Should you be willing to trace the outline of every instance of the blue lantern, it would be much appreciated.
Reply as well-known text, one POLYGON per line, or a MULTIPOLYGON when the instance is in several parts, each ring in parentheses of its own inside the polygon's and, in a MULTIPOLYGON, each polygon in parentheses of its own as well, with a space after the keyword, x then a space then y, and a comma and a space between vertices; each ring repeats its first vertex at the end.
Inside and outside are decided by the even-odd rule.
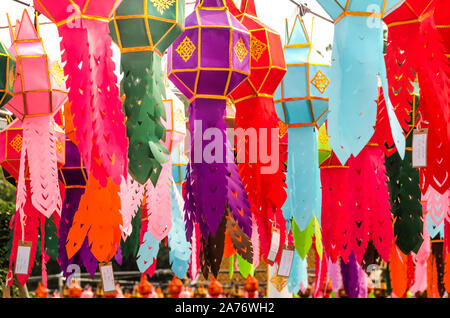
POLYGON ((283 213, 287 221, 294 219, 301 233, 310 227, 317 228, 320 221, 321 203, 321 190, 318 147, 318 129, 327 119, 329 97, 328 93, 330 64, 312 47, 312 40, 301 17, 297 16, 291 33, 289 34, 286 26, 287 43, 285 47, 285 55, 287 67, 287 73, 284 78, 274 97, 276 110, 280 120, 286 125, 288 132, 287 199, 283 208, 283 213))

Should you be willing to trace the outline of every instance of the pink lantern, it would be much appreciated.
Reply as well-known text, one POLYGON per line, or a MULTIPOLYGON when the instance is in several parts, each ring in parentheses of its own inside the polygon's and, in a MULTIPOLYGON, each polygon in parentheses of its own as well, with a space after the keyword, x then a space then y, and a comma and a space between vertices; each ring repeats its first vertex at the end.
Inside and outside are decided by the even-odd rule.
POLYGON ((21 21, 17 21, 15 33, 10 23, 10 32, 12 44, 11 53, 16 59, 17 66, 14 96, 5 107, 22 120, 23 130, 23 140, 18 177, 17 197, 16 206, 23 222, 26 213, 23 209, 27 200, 27 191, 25 185, 25 172, 26 160, 28 160, 31 188, 31 201, 34 207, 46 217, 50 217, 55 211, 60 214, 62 204, 58 180, 57 159, 57 139, 54 128, 55 122, 53 117, 59 110, 67 97, 64 74, 59 64, 47 55, 39 32, 39 26, 35 28, 27 12, 24 11, 21 21))

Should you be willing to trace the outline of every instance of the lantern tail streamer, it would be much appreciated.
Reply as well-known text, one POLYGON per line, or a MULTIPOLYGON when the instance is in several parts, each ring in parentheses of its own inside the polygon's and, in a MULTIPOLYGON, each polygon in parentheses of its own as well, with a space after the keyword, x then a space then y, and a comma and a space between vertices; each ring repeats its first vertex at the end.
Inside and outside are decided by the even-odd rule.
POLYGON ((191 247, 192 245, 191 254, 191 260, 189 269, 189 273, 191 280, 195 280, 197 277, 201 269, 200 261, 201 239, 201 234, 199 228, 197 224, 195 224, 193 230, 193 232, 191 240, 191 247))
POLYGON ((401 252, 397 246, 393 245, 391 249, 390 259, 389 266, 389 272, 392 289, 393 293, 398 297, 404 297, 408 287, 407 270, 407 256, 401 252))
POLYGON ((209 273, 210 271, 216 279, 218 275, 224 252, 224 248, 225 236, 227 220, 226 215, 223 215, 221 222, 218 227, 218 228, 214 237, 210 232, 207 242, 202 236, 201 241, 201 247, 200 254, 202 269, 202 273, 205 279, 208 279, 209 273))
POLYGON ((301 231, 304 231, 311 222, 314 216, 320 217, 322 194, 321 190, 320 173, 318 159, 318 155, 311 155, 317 153, 318 146, 317 131, 315 127, 298 127, 289 131, 288 156, 287 193, 287 199, 283 208, 284 211, 291 211, 296 223, 301 231), (305 180, 300 184, 296 181, 305 180))
POLYGON ((42 116, 44 117, 27 118, 23 123, 23 130, 24 146, 22 150, 27 153, 31 184, 32 201, 34 206, 44 215, 48 218, 55 212, 61 214, 61 199, 58 178, 57 161, 56 138, 54 130, 54 121, 52 116, 42 116))
POLYGON ((152 183, 148 182, 148 190, 149 218, 148 229, 152 234, 153 237, 160 241, 166 237, 170 232, 172 227, 171 200, 170 189, 172 173, 172 167, 170 162, 162 163, 162 168, 159 181, 155 188, 152 183))
POLYGON ((432 187, 429 187, 426 193, 423 197, 423 201, 427 201, 427 214, 426 219, 427 225, 427 231, 432 239, 436 237, 441 238, 445 237, 444 236, 445 230, 445 218, 449 212, 450 206, 450 191, 448 191, 444 194, 441 194, 432 187))
POLYGON ((411 288, 411 292, 414 294, 418 292, 422 292, 426 291, 427 287, 427 268, 428 260, 431 254, 431 243, 430 236, 427 232, 427 221, 425 218, 424 223, 424 240, 417 254, 412 253, 415 266, 414 284, 411 288))
POLYGON ((300 257, 300 255, 296 252, 294 252, 294 257, 293 261, 290 275, 287 282, 288 291, 291 293, 297 294, 302 288, 308 286, 307 260, 300 257))
POLYGON ((186 240, 185 226, 183 221, 182 214, 183 204, 181 196, 178 192, 177 186, 172 181, 172 189, 171 193, 172 199, 172 205, 171 209, 172 215, 172 229, 168 235, 168 239, 170 248, 169 259, 171 264, 172 270, 179 278, 183 278, 189 269, 189 264, 191 257, 191 243, 186 240))
POLYGON ((89 245, 92 253, 99 262, 107 262, 115 255, 118 245, 120 245, 121 234, 120 225, 122 225, 122 216, 119 211, 120 209, 120 196, 119 198, 120 187, 109 178, 106 187, 102 187, 96 179, 91 174, 89 176, 85 194, 82 196, 78 210, 74 218, 73 224, 69 231, 66 247, 69 259, 80 249, 87 235, 89 245), (103 198, 102 202, 97 198, 103 198), (89 211, 97 211, 93 214, 89 211))
POLYGON ((91 84, 91 68, 88 37, 86 30, 79 28, 71 28, 67 25, 64 25, 59 28, 59 32, 61 39, 62 60, 64 63, 64 71, 67 76, 66 84, 69 90, 68 95, 70 102, 70 111, 72 115, 73 125, 76 128, 75 135, 78 142, 77 145, 84 161, 87 171, 91 171, 91 165, 93 141, 93 130, 92 132, 93 118, 91 112, 91 91, 93 88, 91 84))
POLYGON ((73 258, 68 258, 67 255, 66 245, 69 231, 72 226, 75 214, 77 213, 80 201, 85 191, 85 188, 65 188, 65 197, 62 208, 60 226, 58 234, 58 262, 63 273, 64 277, 68 278, 72 272, 68 270, 68 266, 71 264, 83 265, 91 276, 94 276, 96 271, 98 262, 92 254, 89 248, 88 239, 85 238, 80 250, 71 257, 73 258))
POLYGON ((166 115, 164 105, 161 97, 166 93, 159 88, 162 76, 161 65, 161 58, 156 54, 152 52, 135 52, 133 55, 127 54, 122 56, 122 68, 124 73, 124 77, 122 85, 126 96, 124 103, 124 110, 127 117, 126 127, 130 145, 128 149, 129 165, 129 169, 134 178, 143 184, 150 179, 155 187, 162 171, 162 164, 168 161, 166 155, 170 152, 160 143, 166 139, 166 132, 160 118, 166 120, 166 115), (147 64, 147 68, 142 68, 142 63, 147 64))
POLYGON ((258 225, 255 217, 253 214, 252 219, 252 231, 251 242, 253 249, 253 267, 256 268, 259 266, 261 257, 260 242, 259 238, 258 225))
POLYGON ((159 250, 160 241, 159 241, 152 235, 150 231, 147 231, 144 236, 143 240, 138 252, 136 261, 140 272, 145 273, 150 270, 153 264, 156 263, 156 260, 159 250))
POLYGON ((358 298, 360 290, 360 283, 359 266, 353 251, 352 251, 349 257, 348 263, 341 261, 340 266, 341 264, 341 271, 343 282, 344 289, 346 294, 349 298, 358 298))
POLYGON ((330 278, 332 290, 337 293, 342 286, 342 279, 340 266, 338 262, 333 263, 330 258, 328 260, 327 269, 327 273, 329 280, 330 278))
POLYGON ((141 185, 128 173, 126 181, 123 177, 120 187, 121 212, 123 219, 123 226, 121 226, 123 240, 126 240, 131 234, 133 230, 132 225, 132 221, 140 207, 142 203, 145 187, 141 185))
POLYGON ((34 263, 37 247, 39 233, 40 213, 32 204, 30 191, 31 189, 30 181, 26 181, 26 183, 24 182, 25 191, 28 192, 22 213, 16 207, 16 212, 14 216, 14 224, 11 223, 14 227, 13 245, 11 250, 8 275, 8 283, 10 287, 13 282, 13 276, 16 260, 19 241, 27 241, 31 242, 31 248, 30 257, 27 275, 17 274, 16 275, 19 282, 22 286, 26 283, 31 273, 34 263))

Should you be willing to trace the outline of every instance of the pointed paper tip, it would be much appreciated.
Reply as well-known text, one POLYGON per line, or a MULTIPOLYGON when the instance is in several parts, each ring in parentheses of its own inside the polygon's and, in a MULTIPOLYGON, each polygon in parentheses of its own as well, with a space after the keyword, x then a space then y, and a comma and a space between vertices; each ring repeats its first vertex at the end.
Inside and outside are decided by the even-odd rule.
POLYGON ((307 30, 303 20, 300 15, 297 15, 295 20, 294 25, 290 34, 288 37, 289 42, 287 43, 290 45, 307 44, 311 44, 307 30))
POLYGON ((242 0, 241 5, 241 12, 244 13, 257 17, 256 7, 255 4, 254 0, 242 0))
POLYGON ((27 10, 24 10, 21 21, 16 26, 16 40, 25 40, 38 39, 39 37, 37 32, 29 15, 27 10))

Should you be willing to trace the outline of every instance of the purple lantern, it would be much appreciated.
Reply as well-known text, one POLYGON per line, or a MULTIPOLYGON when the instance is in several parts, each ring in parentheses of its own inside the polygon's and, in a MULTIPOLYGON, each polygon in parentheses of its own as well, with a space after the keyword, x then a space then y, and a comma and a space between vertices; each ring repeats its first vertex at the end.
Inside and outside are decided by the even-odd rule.
POLYGON ((185 213, 187 240, 191 240, 193 225, 198 222, 202 235, 204 264, 216 275, 222 258, 224 244, 223 240, 225 232, 226 217, 234 218, 247 237, 251 235, 251 216, 247 195, 242 184, 226 134, 226 96, 248 78, 250 71, 250 33, 229 11, 222 0, 198 0, 194 12, 186 18, 184 31, 168 50, 168 70, 169 78, 190 101, 189 120, 191 139, 191 160, 187 169, 185 196, 185 213))

